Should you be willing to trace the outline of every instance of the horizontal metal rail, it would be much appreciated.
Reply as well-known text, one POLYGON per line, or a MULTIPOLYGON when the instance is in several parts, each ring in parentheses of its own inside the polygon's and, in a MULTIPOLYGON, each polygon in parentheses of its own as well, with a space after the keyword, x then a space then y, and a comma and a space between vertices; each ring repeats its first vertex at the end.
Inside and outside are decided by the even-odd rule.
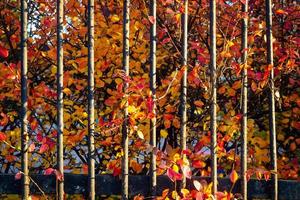
MULTIPOLYGON (((96 175, 96 195, 121 195, 121 186, 122 182, 120 178, 109 175, 96 175)), ((88 183, 88 175, 64 174, 65 182, 65 194, 81 194, 88 195, 88 188, 86 187, 88 183)), ((248 183, 248 199, 271 199, 272 193, 272 181, 251 179, 248 183)), ((129 175, 129 193, 131 197, 140 194, 146 196, 150 196, 151 192, 151 176, 139 175, 129 175)), ((284 180, 279 180, 278 185, 278 198, 286 200, 294 200, 300 197, 300 181, 284 180)), ((20 194, 22 190, 21 181, 14 178, 14 174, 0 174, 0 194, 20 194)), ((29 176, 33 179, 46 194, 56 194, 56 181, 55 176, 49 175, 50 176, 33 174, 29 176)), ((157 176, 157 193, 161 194, 163 190, 168 188, 173 191, 174 187, 174 183, 166 176, 157 176)), ((228 178, 218 178, 218 187, 219 191, 229 191, 232 185, 228 178)), ((210 177, 193 177, 191 180, 187 178, 187 188, 190 190, 193 186, 192 180, 196 180, 204 179, 210 181, 210 177)), ((30 188, 31 194, 39 194, 40 192, 38 188, 31 181, 30 188)), ((241 192, 239 180, 235 185, 233 189, 233 193, 241 192)))

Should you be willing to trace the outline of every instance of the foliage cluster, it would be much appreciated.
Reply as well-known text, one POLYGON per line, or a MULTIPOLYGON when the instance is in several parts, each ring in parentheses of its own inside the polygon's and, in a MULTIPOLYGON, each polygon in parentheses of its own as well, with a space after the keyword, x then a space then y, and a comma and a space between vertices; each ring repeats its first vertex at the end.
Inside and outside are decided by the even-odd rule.
MULTIPOLYGON (((124 82, 129 82, 130 148, 130 174, 148 174, 150 162, 149 151, 156 151, 158 164, 159 174, 166 173, 174 179, 185 169, 176 161, 181 160, 183 154, 188 155, 188 167, 193 175, 210 176, 210 161, 209 104, 210 100, 209 67, 209 0, 189 0, 189 66, 181 66, 181 27, 180 20, 184 4, 179 0, 158 0, 158 17, 154 20, 149 15, 147 0, 135 0, 131 1, 130 44, 130 77, 125 77, 122 68, 122 0, 100 0, 95 2, 95 49, 96 149, 96 174, 111 173, 117 177, 121 172, 121 125, 123 121, 122 111, 125 101, 122 88, 124 82), (154 149, 149 145, 149 120, 153 115, 149 112, 154 100, 150 98, 149 79, 149 28, 153 20, 158 22, 157 79, 158 148, 154 149), (180 117, 179 113, 181 76, 184 68, 188 68, 188 151, 182 152, 179 148, 180 117)), ((300 7, 292 1, 274 1, 273 31, 274 39, 274 66, 269 66, 266 64, 265 17, 263 0, 249 0, 249 48, 241 50, 241 18, 248 14, 241 12, 242 0, 223 1, 219 0, 217 6, 217 20, 218 128, 218 171, 220 176, 227 176, 240 169, 240 164, 241 80, 241 52, 248 51, 249 96, 248 131, 248 150, 249 176, 256 173, 261 178, 269 168, 268 95, 268 80, 270 69, 274 67, 275 73, 276 99, 276 112, 279 178, 298 179, 299 174, 300 144, 299 52, 300 41, 299 37, 300 7)), ((29 0, 29 31, 28 49, 29 69, 28 76, 29 98, 28 105, 30 148, 30 172, 35 173, 43 173, 56 168, 56 109, 56 15, 55 0, 29 0)), ((87 173, 87 8, 87 0, 70 0, 65 2, 64 41, 64 117, 65 171, 75 173, 87 173)), ((0 1, 0 159, 0 172, 16 173, 20 167, 20 20, 20 2, 16 0, 0 1)))

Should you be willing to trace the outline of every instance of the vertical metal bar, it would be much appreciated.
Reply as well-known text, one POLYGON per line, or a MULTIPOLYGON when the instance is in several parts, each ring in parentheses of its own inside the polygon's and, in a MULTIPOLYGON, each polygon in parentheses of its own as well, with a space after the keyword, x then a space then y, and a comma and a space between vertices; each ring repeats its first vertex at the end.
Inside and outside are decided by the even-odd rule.
MULTIPOLYGON (((187 65, 188 55, 187 57, 188 51, 188 4, 188 0, 184 0, 184 12, 182 15, 182 42, 181 40, 182 46, 182 66, 184 66, 184 70, 182 80, 181 96, 181 100, 180 107, 181 105, 180 114, 181 118, 180 143, 182 150, 186 150, 186 133, 187 113, 187 105, 186 107, 187 101, 187 65)), ((181 187, 184 188, 186 187, 186 178, 183 174, 182 184, 181 187)))
MULTIPOLYGON (((64 9, 63 11, 64 0, 57 0, 57 127, 58 131, 57 138, 57 156, 58 168, 59 172, 63 174, 64 173, 63 152, 63 131, 64 127, 63 118, 63 17, 64 9)), ((57 199, 62 200, 64 199, 64 183, 63 178, 62 180, 58 180, 58 190, 57 195, 58 195, 57 199)))
POLYGON ((217 107, 216 78, 216 1, 214 0, 210 0, 210 69, 211 93, 210 118, 210 122, 211 144, 211 152, 212 156, 211 167, 211 176, 213 185, 212 189, 212 193, 214 197, 216 196, 217 188, 217 135, 217 128, 216 111, 217 107))
MULTIPOLYGON (((124 200, 129 198, 128 193, 128 172, 129 174, 128 165, 128 128, 128 120, 129 122, 128 115, 128 96, 127 92, 128 86, 128 81, 127 83, 124 79, 124 90, 126 101, 124 108, 124 120, 122 130, 122 145, 123 149, 122 168, 122 199, 124 200)), ((130 20, 129 16, 130 12, 129 5, 130 7, 130 0, 124 0, 123 3, 123 69, 127 78, 129 75, 129 38, 130 20)))
MULTIPOLYGON (((156 146, 156 101, 155 103, 156 95, 156 24, 157 26, 156 19, 156 0, 151 0, 150 3, 150 16, 154 18, 154 21, 151 22, 150 33, 150 78, 150 83, 151 97, 153 100, 154 104, 152 108, 152 113, 154 113, 154 115, 150 120, 150 144, 154 149, 156 146)), ((152 150, 151 155, 151 192, 154 197, 156 194, 156 184, 157 186, 156 179, 156 156, 154 152, 152 150)))
POLYGON ((21 143, 22 161, 22 165, 21 167, 24 174, 22 180, 22 198, 23 200, 27 200, 29 197, 29 179, 28 172, 29 174, 28 163, 28 142, 29 138, 28 135, 28 131, 27 124, 28 126, 27 115, 27 65, 28 67, 27 61, 28 63, 27 54, 27 40, 28 36, 27 32, 28 18, 27 20, 28 14, 27 0, 22 0, 21 3, 21 143))
POLYGON ((242 4, 242 11, 245 15, 242 20, 242 43, 241 47, 242 51, 242 58, 241 62, 244 67, 242 73, 242 112, 243 116, 242 121, 241 142, 242 146, 241 150, 241 177, 242 191, 243 199, 246 200, 247 198, 247 179, 246 175, 247 169, 247 103, 248 99, 247 94, 248 81, 247 72, 247 52, 248 44, 247 40, 248 36, 248 0, 244 0, 246 1, 242 4))
POLYGON ((94 200, 95 198, 95 157, 94 134, 94 121, 95 123, 94 116, 94 0, 88 0, 88 153, 89 163, 88 167, 89 183, 89 198, 90 200, 94 200))
POLYGON ((272 67, 270 72, 269 85, 270 83, 269 102, 269 118, 270 140, 271 162, 271 164, 273 169, 272 169, 275 173, 276 174, 272 174, 273 187, 273 194, 272 199, 277 200, 278 198, 278 186, 277 165, 277 156, 276 135, 276 131, 275 112, 275 108, 274 87, 274 80, 273 59, 273 55, 272 22, 272 0, 266 0, 266 23, 267 31, 266 29, 267 45, 267 64, 272 67))

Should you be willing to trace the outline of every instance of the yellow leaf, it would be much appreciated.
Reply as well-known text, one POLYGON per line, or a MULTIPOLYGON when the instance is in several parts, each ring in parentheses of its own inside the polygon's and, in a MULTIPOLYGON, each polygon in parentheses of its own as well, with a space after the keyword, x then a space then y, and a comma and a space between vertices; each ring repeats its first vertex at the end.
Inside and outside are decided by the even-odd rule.
POLYGON ((87 112, 83 112, 82 115, 84 118, 88 117, 88 116, 87 112))
POLYGON ((71 91, 69 88, 65 88, 63 89, 63 93, 65 93, 67 95, 71 95, 72 92, 71 91))
POLYGON ((163 128, 160 132, 161 137, 166 138, 168 136, 168 132, 164 129, 163 128))
POLYGON ((189 193, 189 190, 187 189, 181 189, 181 193, 183 194, 183 197, 187 197, 189 193))
POLYGON ((113 22, 117 22, 121 20, 120 19, 117 15, 113 15, 111 18, 112 23, 113 22))
POLYGON ((178 173, 179 172, 179 168, 178 165, 174 164, 172 167, 173 170, 178 173))
POLYGON ((128 112, 131 113, 136 113, 136 109, 137 110, 134 106, 128 106, 128 112))
POLYGON ((121 78, 117 78, 113 81, 115 81, 117 85, 118 85, 123 82, 121 78))
POLYGON ((172 191, 172 198, 176 200, 178 199, 178 195, 177 191, 173 190, 175 191, 172 191))
POLYGON ((144 136, 143 132, 139 130, 138 132, 137 130, 137 134, 140 139, 144 140, 144 136))
POLYGON ((234 45, 235 44, 231 41, 228 41, 227 43, 228 47, 230 47, 234 45))
POLYGON ((53 65, 51 67, 51 72, 52 74, 56 74, 57 70, 57 67, 53 65))

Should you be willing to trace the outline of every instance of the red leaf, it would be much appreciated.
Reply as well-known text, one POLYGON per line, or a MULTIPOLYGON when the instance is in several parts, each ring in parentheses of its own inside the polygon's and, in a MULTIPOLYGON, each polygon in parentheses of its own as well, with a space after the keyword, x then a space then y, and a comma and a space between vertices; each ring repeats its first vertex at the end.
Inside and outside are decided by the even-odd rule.
POLYGON ((31 152, 33 152, 35 149, 35 144, 33 143, 32 142, 28 148, 28 151, 31 152))
POLYGON ((264 174, 264 178, 266 181, 270 180, 270 172, 266 171, 262 174, 264 174))
POLYGON ((56 170, 52 168, 49 168, 44 171, 44 175, 50 175, 54 173, 55 173, 56 170))
POLYGON ((88 172, 88 165, 87 164, 83 164, 82 166, 82 170, 84 174, 87 174, 88 172))
POLYGON ((148 16, 148 18, 151 24, 154 24, 156 20, 154 16, 148 16))
POLYGON ((189 166, 183 165, 185 166, 181 167, 181 169, 186 178, 191 179, 192 176, 192 172, 189 166))
POLYGON ((168 37, 164 39, 161 43, 163 45, 171 41, 171 38, 168 37))
POLYGON ((196 200, 203 200, 203 193, 201 192, 197 192, 196 195, 196 200))
POLYGON ((149 96, 146 101, 146 105, 148 110, 148 113, 152 113, 153 111, 154 106, 154 102, 151 96, 149 96))
POLYGON ((63 181, 64 178, 62 173, 60 171, 56 170, 54 170, 55 176, 56 174, 56 179, 60 181, 63 181))
POLYGON ((195 168, 204 168, 206 166, 205 162, 204 162, 200 160, 197 160, 192 162, 192 166, 195 168))
POLYGON ((174 182, 177 180, 181 180, 182 178, 182 174, 178 173, 171 168, 168 168, 167 172, 167 176, 174 182))
MULTIPOLYGON (((227 197, 227 195, 223 192, 218 192, 220 191, 216 192, 216 195, 217 199, 223 199, 227 197)), ((229 197, 229 199, 230 199, 230 198, 229 197)))
POLYGON ((0 46, 0 57, 7 58, 9 54, 9 51, 5 48, 0 46))
POLYGON ((190 149, 185 149, 187 150, 183 150, 182 153, 183 154, 189 156, 192 154, 192 153, 190 149))
POLYGON ((45 144, 42 144, 40 148, 39 153, 43 153, 49 150, 49 148, 48 144, 44 143, 45 144))
POLYGON ((6 140, 6 135, 2 132, 0 132, 0 141, 2 141, 6 140))
POLYGON ((113 176, 117 176, 121 174, 121 168, 117 167, 116 166, 113 170, 113 176))
POLYGON ((22 173, 21 172, 17 172, 19 173, 15 174, 15 180, 20 180, 22 176, 22 173))

